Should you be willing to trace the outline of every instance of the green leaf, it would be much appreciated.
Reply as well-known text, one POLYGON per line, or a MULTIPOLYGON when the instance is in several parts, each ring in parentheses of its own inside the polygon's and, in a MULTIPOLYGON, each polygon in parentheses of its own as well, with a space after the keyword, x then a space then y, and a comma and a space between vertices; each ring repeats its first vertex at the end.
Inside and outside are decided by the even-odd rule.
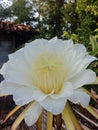
POLYGON ((91 35, 90 38, 90 42, 92 46, 92 50, 93 52, 96 51, 94 52, 98 51, 98 43, 95 37, 91 35))

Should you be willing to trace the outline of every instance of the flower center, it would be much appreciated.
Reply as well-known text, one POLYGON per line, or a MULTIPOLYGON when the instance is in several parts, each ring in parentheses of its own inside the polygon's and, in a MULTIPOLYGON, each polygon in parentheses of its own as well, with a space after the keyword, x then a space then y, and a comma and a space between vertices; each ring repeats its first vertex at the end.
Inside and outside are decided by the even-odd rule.
POLYGON ((39 89, 45 93, 48 94, 52 92, 57 93, 61 90, 62 86, 63 83, 66 76, 66 72, 64 64, 64 60, 62 55, 54 52, 44 52, 38 56, 35 60, 32 68, 32 74, 33 84, 39 89))

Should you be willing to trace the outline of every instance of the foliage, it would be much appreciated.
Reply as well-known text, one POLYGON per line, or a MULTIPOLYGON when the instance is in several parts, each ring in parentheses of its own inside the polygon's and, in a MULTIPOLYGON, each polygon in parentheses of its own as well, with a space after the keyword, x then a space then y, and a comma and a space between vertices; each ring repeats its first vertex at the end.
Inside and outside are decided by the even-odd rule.
MULTIPOLYGON (((98 1, 96 0, 95 1, 91 0, 87 1, 89 0, 85 0, 79 1, 77 0, 75 4, 74 2, 75 9, 74 7, 74 13, 75 17, 70 17, 71 20, 69 21, 70 22, 71 24, 71 25, 69 29, 68 30, 68 34, 70 29, 71 30, 73 30, 70 33, 71 34, 75 33, 77 36, 76 42, 79 41, 81 43, 86 44, 84 45, 89 46, 89 38, 92 33, 93 35, 95 30, 98 26, 97 20, 98 18, 98 1), (75 23, 77 23, 74 25, 74 29, 72 28, 72 23, 75 23), (76 17, 77 19, 73 22, 71 23, 71 22, 70 21, 73 21, 73 19, 75 19, 76 17)), ((69 3, 68 6, 66 9, 67 10, 69 10, 69 3)), ((71 3, 72 5, 74 4, 72 3, 71 3)), ((71 13, 71 10, 70 11, 71 13)))
POLYGON ((40 33, 40 37, 42 37, 50 39, 52 37, 57 35, 58 37, 62 37, 60 36, 64 33, 62 33, 65 28, 65 20, 66 22, 64 15, 64 10, 65 12, 64 5, 64 0, 56 0, 52 1, 38 0, 38 25, 35 27, 39 28, 40 33))
MULTIPOLYGON (((96 36, 94 36, 90 35, 90 36, 89 49, 88 47, 89 51, 90 54, 95 56, 98 57, 98 42, 96 38, 96 36)), ((94 70, 98 76, 98 68, 97 70, 98 66, 98 61, 93 62, 90 66, 90 68, 94 70)))
POLYGON ((0 20, 3 20, 9 17, 11 17, 11 12, 10 8, 4 8, 1 4, 0 7, 0 20))
POLYGON ((98 56, 98 43, 96 38, 94 38, 96 37, 91 35, 90 38, 90 43, 92 47, 91 54, 95 56, 98 56))
POLYGON ((75 42, 78 42, 78 38, 77 34, 73 33, 72 33, 65 31, 63 35, 63 37, 66 37, 66 39, 71 39, 75 42))
POLYGON ((18 18, 14 21, 17 23, 21 23, 25 24, 30 25, 30 22, 33 21, 33 17, 32 6, 29 2, 30 1, 23 0, 19 1, 21 0, 14 0, 14 2, 11 8, 14 16, 15 16, 18 18))

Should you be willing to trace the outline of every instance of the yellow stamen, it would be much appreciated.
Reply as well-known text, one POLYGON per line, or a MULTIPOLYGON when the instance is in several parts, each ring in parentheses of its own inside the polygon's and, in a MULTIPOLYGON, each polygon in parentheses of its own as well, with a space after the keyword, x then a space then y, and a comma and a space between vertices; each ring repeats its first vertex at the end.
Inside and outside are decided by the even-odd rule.
POLYGON ((63 56, 61 54, 57 54, 52 52, 53 53, 48 52, 44 52, 36 58, 33 65, 32 70, 32 76, 33 84, 39 88, 40 90, 47 94, 52 93, 50 92, 54 91, 54 93, 58 93, 61 90, 62 86, 63 83, 67 73, 65 69, 65 65, 64 63, 63 56))

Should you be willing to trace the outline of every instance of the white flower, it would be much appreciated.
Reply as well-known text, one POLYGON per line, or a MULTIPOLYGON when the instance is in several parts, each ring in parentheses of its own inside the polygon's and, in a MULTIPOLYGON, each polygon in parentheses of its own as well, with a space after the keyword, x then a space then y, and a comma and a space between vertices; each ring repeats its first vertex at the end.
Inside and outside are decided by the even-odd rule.
POLYGON ((79 44, 73 44, 72 40, 64 40, 57 39, 57 37, 54 38, 50 40, 40 39, 39 39, 25 45, 25 47, 21 49, 10 55, 9 56, 9 61, 3 65, 3 66, 0 72, 4 77, 5 79, 1 84, 0 93, 3 94, 8 94, 13 95, 13 98, 16 104, 22 106, 31 102, 31 101, 35 101, 34 102, 29 108, 26 112, 24 117, 27 124, 30 125, 34 124, 37 120, 42 111, 43 108, 55 115, 61 113, 63 110, 65 106, 67 100, 69 100, 74 103, 80 103, 83 107, 87 106, 90 100, 90 96, 85 93, 80 87, 87 84, 91 83, 96 80, 96 75, 92 70, 88 69, 86 69, 91 62, 95 60, 96 60, 96 58, 87 54, 86 49, 83 45, 79 44))

